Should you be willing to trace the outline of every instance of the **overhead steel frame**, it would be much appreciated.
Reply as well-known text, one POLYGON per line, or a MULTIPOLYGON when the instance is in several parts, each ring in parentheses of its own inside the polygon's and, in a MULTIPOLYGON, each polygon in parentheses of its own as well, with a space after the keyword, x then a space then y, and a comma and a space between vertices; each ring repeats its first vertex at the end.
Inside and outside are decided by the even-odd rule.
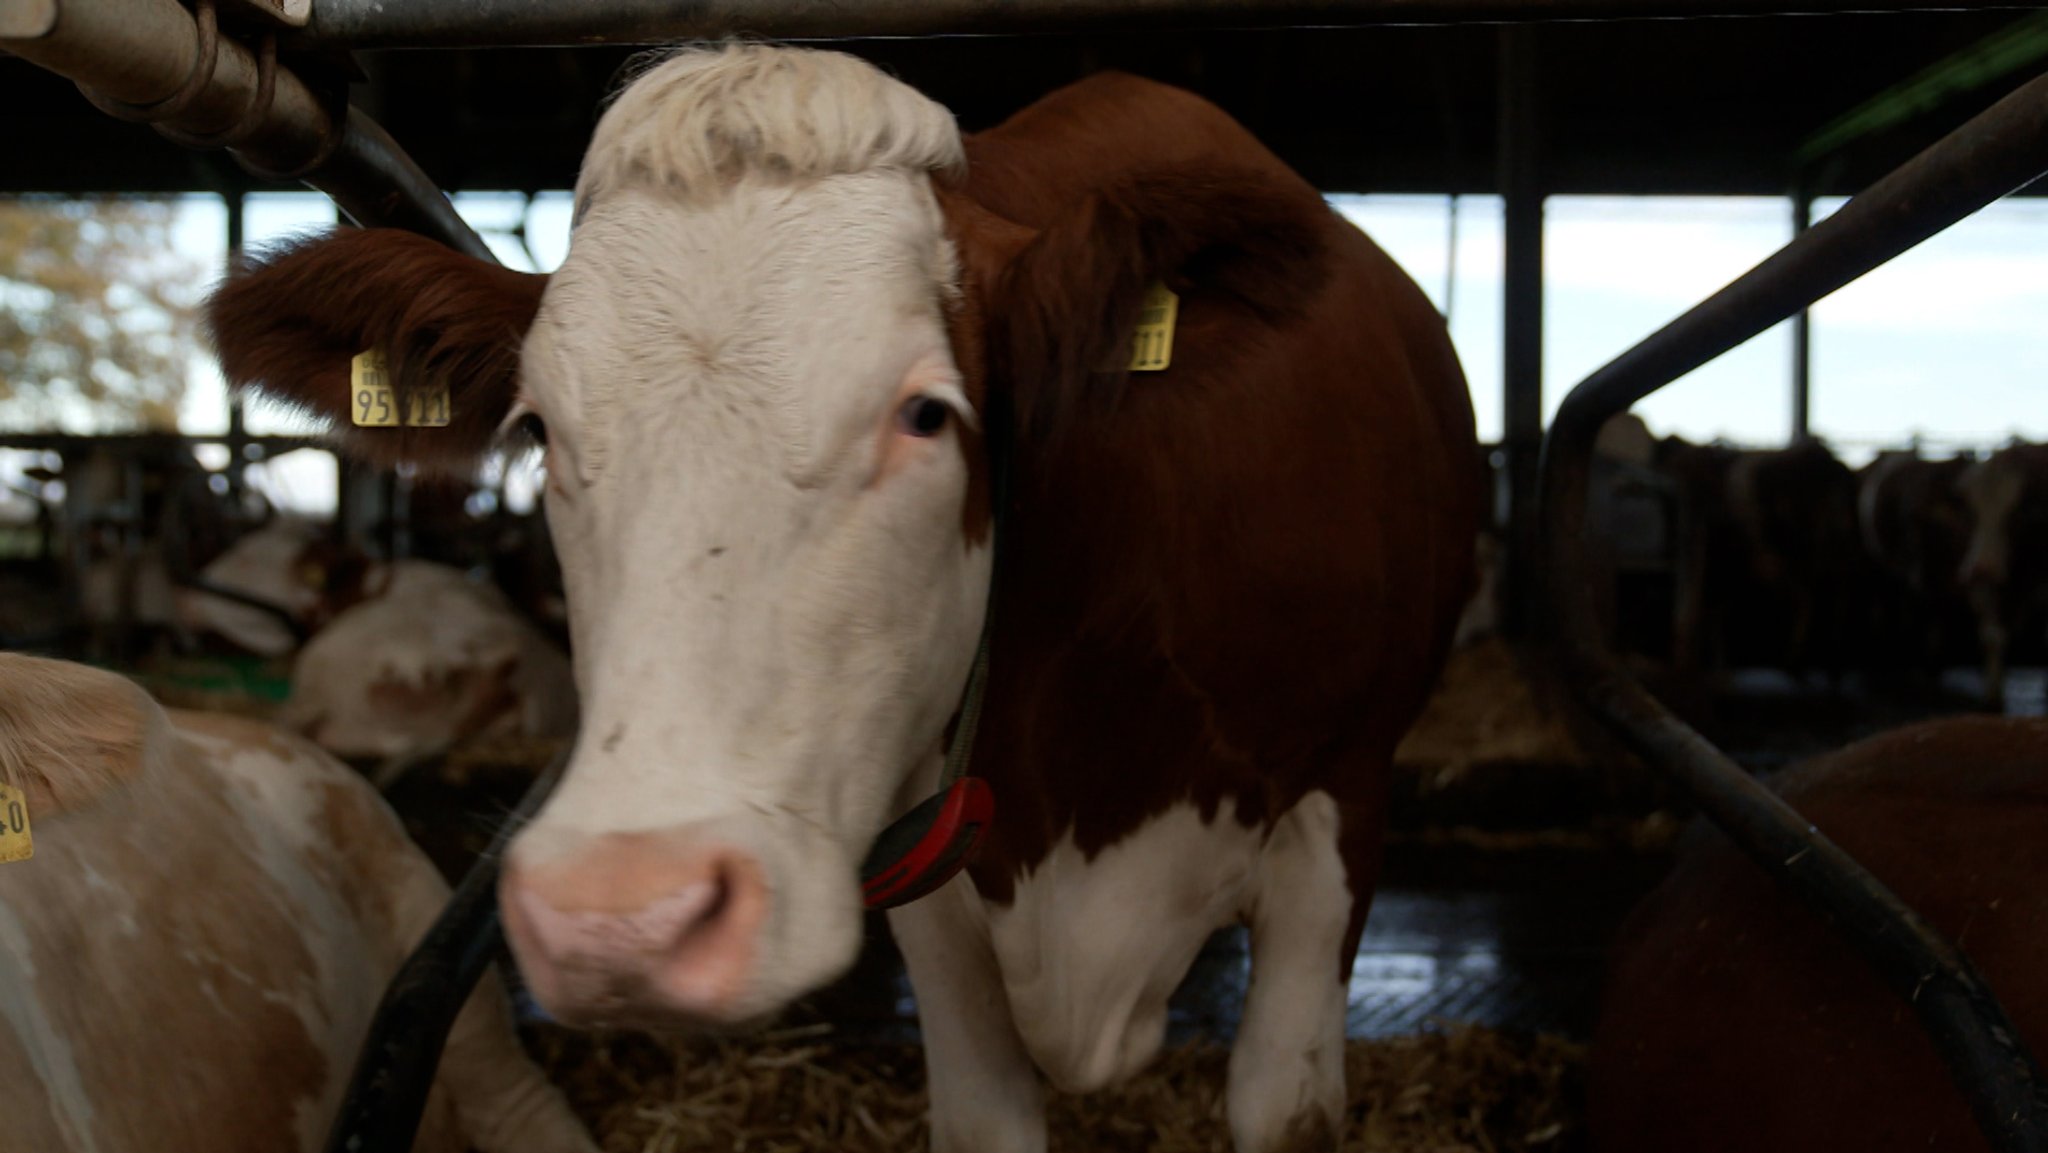
MULTIPOLYGON (((424 0, 197 0, 196 14, 173 0, 0 0, 0 46, 72 79, 110 113, 154 123, 170 138, 195 147, 229 147, 252 171, 326 190, 356 222, 410 228, 488 260, 488 249, 420 170, 375 123, 276 63, 280 42, 288 47, 434 47, 663 41, 743 32, 791 39, 1010 33, 1145 27, 1262 27, 1694 17, 1944 9, 2035 8, 2041 4, 1857 0, 1192 0, 890 0, 854 6, 826 0, 725 0, 707 5, 661 0, 424 0), (218 31, 216 2, 259 30, 256 49, 218 31)), ((1602 644, 1581 556, 1590 461, 1597 432, 1607 418, 2048 170, 2048 77, 2025 85, 1812 227, 1748 273, 1586 379, 1567 397, 1542 444, 1540 532, 1527 546, 1540 561, 1546 639, 1580 699, 1650 763, 1670 775, 1746 854, 1841 933, 1918 1015, 1992 1148, 2003 1153, 2048 1153, 2048 1083, 2002 1008, 1966 956, 1783 802, 1663 708, 1602 644)), ((389 988, 328 1147, 338 1153, 396 1153, 409 1148, 446 1033, 462 1001, 503 942, 494 906, 495 852, 465 878, 445 914, 389 988)), ((1537 192, 1534 156, 1503 148, 1502 173, 1537 192)), ((562 767, 559 760, 535 785, 500 840, 541 802, 562 767)), ((1504 39, 1505 75, 1520 76, 1529 64, 1513 33, 1504 39)))

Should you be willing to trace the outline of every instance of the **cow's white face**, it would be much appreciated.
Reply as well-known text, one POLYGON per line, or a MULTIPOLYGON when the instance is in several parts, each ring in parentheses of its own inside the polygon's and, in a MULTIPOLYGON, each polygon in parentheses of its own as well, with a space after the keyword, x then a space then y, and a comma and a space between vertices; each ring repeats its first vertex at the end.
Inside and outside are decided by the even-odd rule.
POLYGON ((1958 581, 1967 587, 1996 589, 2007 583, 2011 561, 2012 528, 2011 523, 2025 493, 2026 474, 2011 458, 1994 456, 1965 470, 1957 486, 1972 514, 1972 529, 1966 552, 1958 573, 1958 581))
POLYGON ((932 782, 942 731, 958 702, 985 612, 990 543, 968 529, 969 467, 962 438, 976 421, 948 343, 947 306, 957 278, 943 220, 925 173, 880 167, 796 184, 742 177, 720 196, 687 198, 656 187, 620 187, 587 202, 566 262, 552 278, 523 351, 518 422, 530 412, 547 430, 548 514, 565 573, 585 723, 565 780, 509 852, 504 898, 513 947, 543 1006, 567 1019, 733 1023, 776 1009, 850 965, 862 931, 857 869, 875 833, 932 782))

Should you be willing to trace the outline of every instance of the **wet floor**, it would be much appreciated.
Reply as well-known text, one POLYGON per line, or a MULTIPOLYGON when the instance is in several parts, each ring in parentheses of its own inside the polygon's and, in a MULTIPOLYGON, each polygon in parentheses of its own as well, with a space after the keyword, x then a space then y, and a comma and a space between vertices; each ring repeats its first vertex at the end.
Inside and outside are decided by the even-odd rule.
MULTIPOLYGON (((1582 858, 1569 861, 1531 861, 1494 871, 1512 874, 1512 883, 1483 886, 1396 882, 1378 890, 1348 989, 1347 1030, 1352 1037, 1395 1037, 1454 1022, 1586 1038, 1593 1023, 1603 955, 1628 910, 1655 881, 1662 863, 1649 857, 1620 862, 1582 858)), ((829 1020, 843 1035, 880 1042, 915 1040, 915 999, 877 918, 866 953, 850 977, 802 1007, 801 1016, 829 1020)), ((1169 1044, 1202 1038, 1228 1041, 1236 1032, 1251 969, 1244 930, 1234 929, 1213 936, 1170 1003, 1169 1044)), ((1413 869, 1399 858, 1389 860, 1389 872, 1441 871, 1413 869)))

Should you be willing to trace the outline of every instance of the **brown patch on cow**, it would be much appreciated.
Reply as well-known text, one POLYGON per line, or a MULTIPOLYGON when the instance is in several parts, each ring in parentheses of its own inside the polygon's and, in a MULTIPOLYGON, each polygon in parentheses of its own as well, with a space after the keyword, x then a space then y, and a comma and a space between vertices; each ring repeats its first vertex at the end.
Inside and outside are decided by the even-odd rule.
POLYGON ((520 347, 545 289, 546 276, 516 272, 467 256, 423 237, 393 229, 345 229, 275 249, 231 275, 208 302, 208 323, 224 374, 237 388, 254 388, 329 424, 353 454, 383 464, 411 462, 432 473, 463 474, 489 449, 516 395, 520 347), (373 347, 386 352, 402 411, 407 395, 437 386, 449 389, 452 419, 445 428, 356 428, 350 419, 352 357, 373 347))
POLYGON ((141 687, 115 674, 74 663, 0 653, 0 781, 24 790, 32 820, 91 806, 111 790, 139 776, 150 756, 169 736, 162 711, 141 687))
MULTIPOLYGON (((1356 893, 1369 894, 1390 753, 1434 683, 1470 584, 1479 499, 1470 401, 1440 315, 1388 258, 1222 112, 1189 94, 1130 77, 1106 76, 1063 90, 968 143, 969 175, 958 195, 1034 238, 1007 260, 987 302, 987 389, 1009 391, 1020 419, 1002 538, 989 692, 973 764, 998 796, 997 819, 972 874, 982 893, 998 903, 1065 835, 1092 855, 1181 800, 1212 817, 1226 798, 1245 823, 1270 822, 1313 789, 1327 790, 1346 815, 1345 858, 1356 893), (1183 296, 1172 368, 1138 377, 1101 369, 1127 347, 1140 293, 1161 278, 1183 296)), ((947 210, 971 277, 979 257, 954 205, 947 210)))
MULTIPOLYGON (((1822 920, 1795 902, 1711 829, 1697 829, 1670 877, 1633 915, 1619 942, 1594 1044, 1588 1098, 1594 1150, 1802 1152, 1817 1149, 1984 1149, 1983 1141, 1915 1015, 1822 920)), ((2048 1047, 2048 887, 2048 721, 1962 717, 1922 724, 1867 740, 1785 774, 1783 793, 1805 816, 1973 959, 2034 1053, 2048 1047)))
MULTIPOLYGON (((178 741, 167 764, 117 801, 65 814, 39 830, 37 857, 29 865, 0 872, 0 903, 22 927, 34 976, 30 986, 0 990, 0 996, 29 1000, 64 1040, 95 1118, 91 1136, 100 1148, 145 1148, 172 1153, 266 1153, 299 1146, 298 1110, 323 1104, 335 1070, 328 1057, 349 1042, 337 1034, 360 1024, 334 1017, 340 1007, 324 1004, 307 935, 314 913, 264 870, 258 834, 245 824, 198 747, 178 741), (311 1031, 294 1006, 309 1008, 320 1032, 311 1031)), ((0 1111, 10 1118, 51 1106, 39 1081, 0 1082, 0 1111)), ((346 967, 359 959, 339 954, 328 961, 346 967)))
POLYGON ((342 612, 372 596, 369 583, 372 572, 379 567, 374 559, 361 550, 322 536, 310 542, 301 550, 297 561, 301 575, 319 595, 318 606, 306 624, 311 631, 316 631, 342 612))
POLYGON ((232 714, 179 709, 168 711, 169 719, 177 730, 194 733, 259 751, 266 755, 282 759, 296 759, 314 755, 310 745, 294 739, 278 728, 261 720, 232 714))

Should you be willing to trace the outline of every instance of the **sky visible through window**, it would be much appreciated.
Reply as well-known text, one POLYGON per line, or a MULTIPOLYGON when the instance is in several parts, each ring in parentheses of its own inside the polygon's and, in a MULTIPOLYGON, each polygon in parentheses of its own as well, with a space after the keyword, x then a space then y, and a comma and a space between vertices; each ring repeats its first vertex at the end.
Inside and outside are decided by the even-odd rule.
MULTIPOLYGON (((1813 321, 1813 427, 1854 464, 1882 446, 1920 437, 1932 452, 1999 443, 2012 436, 2048 440, 2048 198, 2003 201, 1817 305, 1813 321)), ((1784 198, 1557 197, 1546 202, 1544 408, 1547 417, 1575 383, 1790 239, 1790 205, 1784 198)), ((1493 196, 1339 195, 1332 203, 1379 241, 1448 317, 1469 380, 1482 439, 1498 439, 1501 430, 1502 208, 1493 196)), ((1636 409, 1656 433, 1753 445, 1781 444, 1791 431, 1791 336, 1783 324, 1669 386, 1636 409)), ((459 193, 455 203, 508 266, 546 271, 566 255, 571 204, 565 191, 539 195, 459 193)), ((246 202, 246 243, 258 248, 334 224, 332 203, 315 193, 252 194, 246 202)), ((217 273, 224 267, 226 212, 217 197, 183 198, 175 243, 217 273)), ((332 505, 332 460, 300 453, 267 470, 286 503, 311 510, 332 505)), ((194 434, 223 433, 228 422, 225 395, 210 359, 196 350, 180 426, 194 434)), ((256 406, 247 419, 252 433, 307 432, 291 414, 256 406)), ((1840 206, 1833 200, 1815 206, 1819 216, 1840 206)))

